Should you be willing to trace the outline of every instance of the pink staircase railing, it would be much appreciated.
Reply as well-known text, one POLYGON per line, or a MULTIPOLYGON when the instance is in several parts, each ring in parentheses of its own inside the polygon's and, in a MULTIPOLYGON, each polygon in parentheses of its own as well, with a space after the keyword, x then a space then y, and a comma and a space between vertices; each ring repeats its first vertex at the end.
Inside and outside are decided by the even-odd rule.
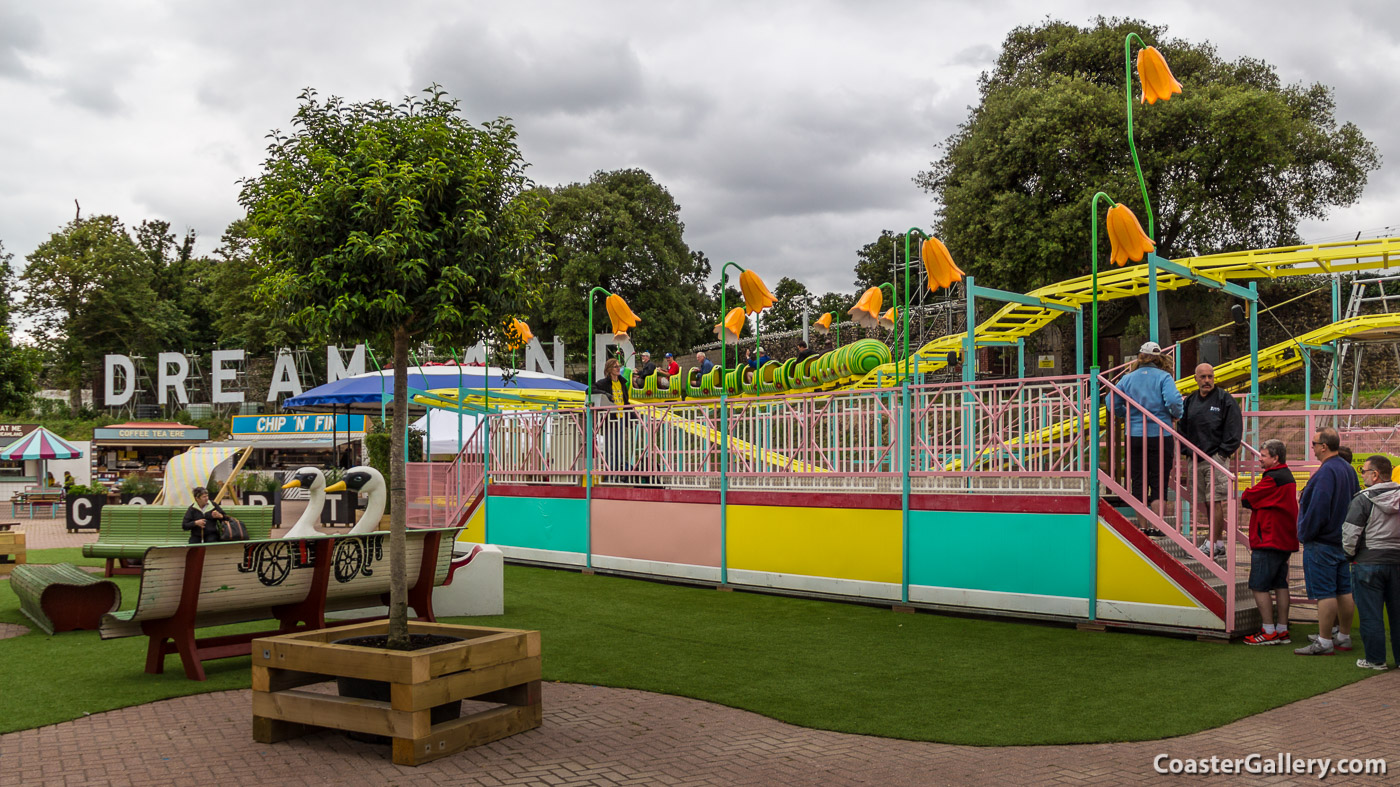
POLYGON ((1165 422, 1128 397, 1105 377, 1100 376, 1106 408, 1107 470, 1100 466, 1099 482, 1153 527, 1157 529, 1224 584, 1225 620, 1227 631, 1234 629, 1236 600, 1236 542, 1241 538, 1237 528, 1238 508, 1236 499, 1237 473, 1204 453, 1165 422), (1151 462, 1145 442, 1139 451, 1129 450, 1127 437, 1129 425, 1134 424, 1155 424, 1161 435, 1161 449, 1155 462, 1151 462), (1162 477, 1163 500, 1160 513, 1131 491, 1128 479, 1149 473, 1162 477), (1222 525, 1227 546, 1223 566, 1198 547, 1193 534, 1200 529, 1207 539, 1214 525, 1222 525), (1217 521, 1213 501, 1219 492, 1226 496, 1224 521, 1217 521), (1203 468, 1210 468, 1204 485, 1200 483, 1203 468), (1117 413, 1119 404, 1126 410, 1122 416, 1117 413))

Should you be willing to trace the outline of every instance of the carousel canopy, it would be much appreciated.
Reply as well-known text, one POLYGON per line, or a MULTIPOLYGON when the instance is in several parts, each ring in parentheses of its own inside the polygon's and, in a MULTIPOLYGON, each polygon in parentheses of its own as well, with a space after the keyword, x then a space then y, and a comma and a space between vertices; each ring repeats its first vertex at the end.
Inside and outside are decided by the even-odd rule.
POLYGON ((16 461, 21 460, 59 460, 83 457, 82 451, 43 427, 40 427, 0 450, 0 460, 16 461))

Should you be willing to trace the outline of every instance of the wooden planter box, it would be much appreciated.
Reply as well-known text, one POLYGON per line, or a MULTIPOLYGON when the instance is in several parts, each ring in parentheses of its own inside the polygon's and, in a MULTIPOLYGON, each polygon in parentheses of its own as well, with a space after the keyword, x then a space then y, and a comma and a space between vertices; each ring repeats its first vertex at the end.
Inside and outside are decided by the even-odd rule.
POLYGON ((25 564, 27 560, 26 540, 24 532, 5 530, 0 532, 0 577, 9 574, 16 565, 25 564))
POLYGON ((540 726, 542 717, 540 633, 532 631, 409 621, 409 632, 464 637, 464 641, 416 651, 395 651, 331 644, 333 640, 388 633, 387 620, 264 638, 252 642, 253 738, 260 743, 275 743, 325 728, 382 735, 392 738, 392 759, 395 764, 413 766, 540 726), (390 702, 351 698, 302 690, 302 686, 329 681, 339 676, 389 682, 390 702), (434 726, 429 719, 432 707, 458 700, 473 700, 504 704, 434 726))

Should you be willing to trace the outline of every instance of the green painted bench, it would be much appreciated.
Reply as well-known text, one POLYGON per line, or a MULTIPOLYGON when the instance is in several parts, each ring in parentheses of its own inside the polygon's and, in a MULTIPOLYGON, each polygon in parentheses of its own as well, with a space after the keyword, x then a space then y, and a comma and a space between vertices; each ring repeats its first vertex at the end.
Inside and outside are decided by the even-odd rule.
POLYGON ((99 627, 102 615, 115 611, 120 606, 120 591, 114 582, 98 578, 69 563, 53 565, 21 565, 16 567, 11 576, 11 588, 19 599, 21 612, 48 634, 82 629, 95 630, 99 627))
MULTIPOLYGON (((188 679, 205 680, 203 661, 249 655, 253 639, 274 634, 327 627, 326 612, 361 609, 373 604, 387 604, 390 577, 387 531, 361 535, 334 535, 303 539, 282 539, 148 548, 143 557, 144 568, 135 608, 103 615, 100 628, 101 639, 148 636, 146 673, 162 674, 166 654, 178 653, 188 679), (198 638, 195 632, 200 628, 271 619, 279 623, 276 630, 198 638)), ((461 528, 410 530, 406 535, 405 561, 407 570, 408 604, 421 620, 433 621, 432 588, 446 583, 452 568, 453 544, 461 528)), ((344 625, 352 621, 331 621, 328 625, 344 625)))
MULTIPOLYGON (((169 546, 189 543, 189 532, 181 527, 187 507, 143 505, 108 505, 101 508, 98 541, 82 546, 83 557, 106 558, 106 577, 116 574, 140 574, 142 569, 128 565, 127 561, 140 560, 151 546, 169 546)), ((273 506, 220 506, 228 515, 245 523, 250 540, 268 539, 272 533, 273 506)))

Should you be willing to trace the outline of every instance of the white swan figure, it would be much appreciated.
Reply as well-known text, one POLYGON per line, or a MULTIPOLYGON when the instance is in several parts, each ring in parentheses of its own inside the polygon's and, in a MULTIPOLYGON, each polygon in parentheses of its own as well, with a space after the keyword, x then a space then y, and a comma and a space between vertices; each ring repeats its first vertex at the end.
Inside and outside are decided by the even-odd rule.
POLYGON ((324 475, 318 467, 302 467, 296 471, 288 482, 283 485, 282 489, 305 488, 309 491, 307 506, 297 521, 283 537, 291 539, 315 537, 323 534, 316 527, 324 506, 326 487, 324 475))
POLYGON ((376 532, 381 521, 387 498, 387 487, 381 473, 372 467, 364 466, 357 466, 347 470, 341 481, 329 487, 326 491, 331 492, 349 490, 368 494, 369 498, 361 518, 349 532, 352 536, 376 532))

